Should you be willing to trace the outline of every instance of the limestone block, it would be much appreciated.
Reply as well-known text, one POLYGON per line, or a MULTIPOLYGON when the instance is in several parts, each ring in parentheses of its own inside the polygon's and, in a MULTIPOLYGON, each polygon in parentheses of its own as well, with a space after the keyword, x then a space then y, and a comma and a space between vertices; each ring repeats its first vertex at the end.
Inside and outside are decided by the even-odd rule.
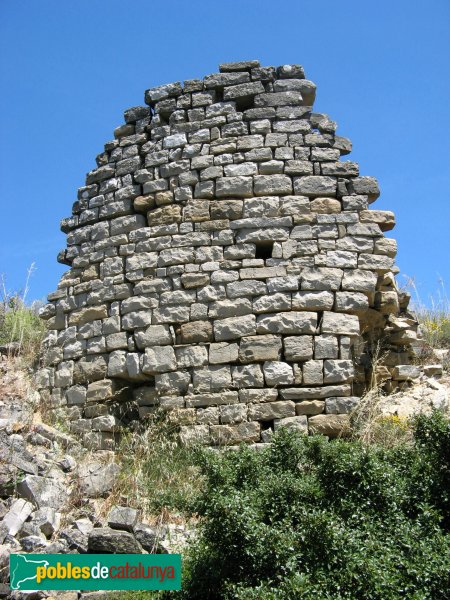
POLYGON ((229 283, 226 287, 227 296, 231 299, 236 299, 251 296, 258 296, 266 294, 266 286, 264 282, 253 280, 246 280, 242 281, 229 283))
POLYGON ((342 437, 348 436, 351 430, 349 415, 340 415, 328 414, 326 415, 319 415, 313 416, 308 419, 309 431, 313 434, 320 434, 325 435, 331 438, 342 437))
MULTIPOLYGON (((131 312, 123 316, 122 321, 122 325, 123 329, 128 330, 145 327, 152 324, 152 310, 142 310, 135 312, 131 312)), ((114 335, 122 335, 120 334, 111 334, 114 335)))
POLYGON ((323 268, 317 267, 315 268, 306 268, 302 270, 301 277, 301 290, 339 290, 344 273, 340 268, 323 268))
POLYGON ((219 424, 219 418, 220 416, 219 407, 208 407, 204 408, 200 408, 196 409, 196 420, 198 424, 203 424, 207 425, 214 424, 219 424))
POLYGON ((82 325, 91 321, 98 319, 103 319, 108 317, 108 311, 106 305, 102 305, 93 307, 95 306, 85 308, 78 311, 72 312, 69 317, 69 325, 82 325))
POLYGON ((324 412, 325 406, 325 402, 321 400, 307 400, 301 401, 296 403, 295 407, 296 415, 306 415, 310 416, 320 414, 324 412))
POLYGON ((296 415, 298 416, 287 417, 279 419, 274 419, 274 432, 278 431, 282 428, 292 432, 297 432, 301 433, 308 434, 308 420, 306 416, 302 415, 296 415))
POLYGON ((322 385, 324 380, 323 379, 323 360, 309 360, 303 364, 302 369, 302 373, 303 375, 302 380, 304 385, 322 385))
POLYGON ((366 295, 360 292, 336 292, 336 296, 335 309, 338 312, 345 312, 355 314, 361 313, 365 311, 369 308, 369 304, 368 299, 366 295))
POLYGON ((230 318, 214 321, 214 339, 217 341, 227 341, 250 335, 254 335, 256 332, 256 319, 254 315, 247 315, 242 317, 230 318))
POLYGON ((330 359, 324 361, 324 384, 337 383, 344 383, 352 380, 355 374, 354 369, 353 361, 349 360, 328 360, 330 359))
POLYGON ((236 425, 211 425, 210 429, 211 439, 214 445, 224 446, 242 443, 259 442, 261 433, 260 424, 255 422, 244 422, 236 425))
POLYGON ((383 274, 392 269, 394 263, 394 259, 388 256, 382 255, 360 254, 358 260, 358 268, 363 269, 369 269, 375 271, 379 274, 383 274))
POLYGON ((224 405, 220 406, 220 420, 221 424, 232 424, 239 423, 246 420, 248 407, 246 403, 237 403, 239 404, 224 405))
POLYGON ((398 365, 393 368, 392 373, 393 379, 399 381, 408 381, 416 379, 420 376, 420 369, 413 365, 398 365))
POLYGON ((258 243, 262 242, 264 243, 272 241, 284 241, 288 239, 289 235, 289 229, 285 227, 272 228, 268 227, 267 228, 257 229, 242 229, 236 234, 236 241, 239 243, 258 243))
POLYGON ((264 385, 264 379, 262 370, 260 364, 247 364, 249 365, 237 366, 232 366, 231 371, 233 383, 233 387, 240 388, 262 388, 264 385))
POLYGON ((126 352, 118 350, 110 353, 108 361, 108 377, 126 377, 128 373, 127 374, 126 357, 126 352))
POLYGON ((280 337, 272 335, 256 335, 258 336, 244 337, 241 340, 239 348, 239 361, 242 363, 246 363, 273 360, 278 360, 280 355, 282 344, 280 337))
POLYGON ((176 372, 155 374, 155 386, 156 390, 159 395, 165 395, 176 396, 186 394, 190 383, 191 383, 191 375, 187 372, 180 371, 176 372))
POLYGON ((335 251, 327 251, 326 264, 327 267, 348 268, 357 268, 357 263, 358 257, 357 253, 339 250, 335 251))
POLYGON ((301 291, 292 294, 292 310, 313 310, 315 311, 332 310, 334 302, 334 296, 332 292, 328 291, 301 291))
POLYGON ((235 298, 237 299, 219 301, 210 303, 208 314, 210 318, 223 318, 246 315, 252 313, 252 305, 251 300, 244 298, 235 298))
POLYGON ((341 204, 338 200, 330 198, 316 198, 310 202, 310 208, 312 212, 319 214, 336 214, 341 212, 341 204))
POLYGON ((123 530, 133 532, 139 518, 139 511, 130 507, 114 505, 109 512, 107 518, 108 526, 114 529, 123 530))
POLYGON ((301 388, 300 387, 294 388, 287 388, 279 390, 279 394, 283 399, 298 400, 321 399, 332 397, 350 396, 351 389, 350 385, 345 384, 341 385, 301 388))
POLYGON ((294 383, 294 376, 292 367, 287 363, 279 361, 266 361, 263 365, 263 371, 266 384, 271 387, 279 385, 289 385, 294 383))
POLYGON ((380 192, 377 180, 374 177, 365 176, 361 177, 358 177, 352 180, 352 186, 355 194, 368 196, 369 202, 373 202, 379 196, 380 192))
POLYGON ((205 424, 198 425, 181 426, 180 431, 180 437, 181 443, 187 446, 192 445, 207 445, 211 443, 210 433, 209 426, 205 424))
POLYGON ((264 88, 260 81, 253 82, 243 83, 236 85, 224 87, 224 100, 226 101, 240 99, 249 97, 254 96, 257 94, 261 94, 264 92, 264 88))
POLYGON ((284 293, 276 293, 269 295, 261 296, 254 299, 253 304, 253 312, 258 314, 261 313, 269 313, 273 312, 291 310, 291 295, 284 293))
POLYGON ((216 198, 244 198, 253 196, 253 178, 249 176, 240 176, 238 177, 224 177, 216 179, 216 198))
POLYGON ((324 334, 314 337, 314 359, 338 358, 339 349, 338 340, 336 336, 329 334, 324 334))
POLYGON ((220 342, 216 343, 210 344, 209 349, 209 360, 210 364, 220 364, 234 362, 238 361, 239 346, 235 343, 220 342))
POLYGON ((283 339, 284 353, 286 360, 295 362, 309 360, 313 358, 313 336, 304 335, 302 336, 288 336, 283 339))
POLYGON ((87 393, 86 398, 87 402, 101 402, 110 399, 114 397, 116 391, 116 387, 113 381, 108 379, 104 379, 89 384, 87 388, 87 393))
POLYGON ((205 346, 188 346, 186 347, 176 347, 175 352, 178 368, 198 367, 206 365, 208 362, 208 352, 205 346))
POLYGON ((274 419, 278 419, 288 417, 295 417, 295 403, 288 400, 284 401, 268 402, 257 404, 249 404, 248 417, 250 420, 263 421, 270 421, 274 419))
POLYGON ((172 343, 172 337, 171 337, 168 325, 151 325, 144 330, 136 331, 134 333, 134 337, 137 347, 141 350, 153 345, 158 346, 167 345, 172 343))
MULTIPOLYGON (((64 484, 58 479, 45 476, 27 475, 17 486, 17 493, 23 498, 25 498, 34 504, 38 508, 49 507, 58 510, 63 507, 67 500, 67 493, 64 484)), ((26 511, 28 505, 24 505, 26 511)))
POLYGON ((194 407, 203 407, 236 404, 238 401, 238 393, 235 391, 224 391, 220 393, 200 393, 193 395, 188 395, 185 399, 187 408, 194 407))
POLYGON ((128 338, 126 332, 121 332, 119 333, 114 333, 109 335, 105 337, 106 345, 106 350, 111 351, 119 349, 128 349, 128 338))
POLYGON ((33 511, 34 507, 32 503, 21 498, 14 501, 9 509, 4 516, 2 522, 2 527, 8 535, 15 536, 20 531, 26 521, 33 511))
POLYGON ((316 176, 313 175, 309 176, 294 178, 294 190, 295 194, 311 197, 322 197, 334 196, 336 192, 337 184, 336 178, 324 176, 316 176))
POLYGON ((285 175, 258 175, 254 177, 254 192, 256 196, 284 195, 292 193, 292 183, 291 178, 285 175))
POLYGON ((177 364, 174 349, 170 346, 154 346, 145 349, 145 352, 142 370, 144 373, 152 375, 157 373, 161 373, 177 370, 177 364))
POLYGON ((206 392, 213 392, 225 389, 231 388, 231 374, 229 366, 214 365, 201 369, 194 369, 193 374, 193 381, 194 391, 199 393, 206 392))
POLYGON ((325 400, 325 412, 328 414, 350 414, 358 405, 360 398, 352 396, 350 397, 335 397, 337 398, 330 397, 325 400))
POLYGON ((96 417, 92 420, 92 430, 96 431, 100 431, 113 432, 118 430, 119 423, 113 415, 104 415, 96 417))
POLYGON ((208 321, 194 321, 189 323, 183 323, 180 328, 181 342, 185 344, 194 343, 208 342, 213 340, 213 331, 212 324, 208 321))
POLYGON ((239 401, 247 404, 251 403, 255 404, 261 402, 275 402, 278 398, 278 392, 275 388, 262 390, 257 388, 258 389, 243 389, 239 390, 239 401))
POLYGON ((342 280, 342 289, 348 291, 352 291, 369 293, 375 291, 377 280, 377 275, 371 271, 359 269, 353 270, 345 270, 342 280))
POLYGON ((68 406, 77 405, 81 405, 85 403, 86 399, 87 391, 85 387, 80 385, 75 385, 69 388, 68 388, 65 394, 68 406))
POLYGON ((357 336, 360 332, 359 321, 357 315, 334 313, 327 311, 323 313, 323 317, 321 331, 323 333, 327 333, 352 336, 357 336))
POLYGON ((276 314, 265 314, 257 316, 257 326, 256 324, 257 333, 291 334, 312 334, 316 332, 317 322, 317 314, 312 312, 300 312, 292 311, 290 312, 284 312, 276 314))
MULTIPOLYGON (((299 286, 299 282, 298 277, 290 275, 285 275, 287 276, 269 278, 266 283, 267 285, 267 290, 270 294, 280 292, 297 291, 299 286)), ((292 306, 292 307, 295 311, 297 309, 292 306)))

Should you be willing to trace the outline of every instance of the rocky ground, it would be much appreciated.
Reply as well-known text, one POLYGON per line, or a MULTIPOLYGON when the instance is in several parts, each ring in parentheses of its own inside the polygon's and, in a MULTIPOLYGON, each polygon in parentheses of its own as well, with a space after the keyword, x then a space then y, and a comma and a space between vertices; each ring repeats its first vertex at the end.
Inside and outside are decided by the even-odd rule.
POLYGON ((17 361, 9 359, 0 362, 0 597, 23 598, 39 598, 56 595, 67 600, 79 597, 90 598, 98 595, 91 592, 80 595, 70 592, 32 593, 9 593, 9 553, 126 553, 177 552, 185 543, 190 533, 181 524, 169 523, 155 527, 143 521, 139 509, 112 504, 109 497, 120 471, 112 451, 96 451, 94 455, 82 449, 77 440, 60 429, 45 424, 39 411, 38 396, 25 372, 19 369, 17 361))
MULTIPOLYGON (((98 597, 98 593, 58 592, 9 593, 9 554, 21 552, 46 553, 117 553, 175 552, 181 550, 191 534, 183 525, 171 523, 155 526, 143 521, 139 510, 125 505, 115 504, 109 499, 121 468, 112 451, 87 452, 83 450, 76 439, 64 432, 64 423, 56 428, 45 423, 45 415, 40 414, 38 397, 27 374, 18 368, 17 359, 2 358, 0 368, 0 597, 27 598, 57 597, 66 600, 98 597)), ((424 368, 412 387, 398 393, 377 398, 377 414, 409 417, 420 411, 430 411, 433 407, 448 410, 450 394, 450 377, 443 376, 440 366, 429 366, 424 368)))

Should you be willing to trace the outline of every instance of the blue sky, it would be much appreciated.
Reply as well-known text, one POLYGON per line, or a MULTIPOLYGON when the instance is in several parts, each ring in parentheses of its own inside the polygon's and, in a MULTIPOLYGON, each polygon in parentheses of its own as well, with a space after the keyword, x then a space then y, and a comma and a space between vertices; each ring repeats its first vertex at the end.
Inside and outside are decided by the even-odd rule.
POLYGON ((299 62, 318 87, 315 109, 338 121, 338 133, 353 140, 353 151, 349 158, 359 162, 361 174, 377 176, 383 194, 372 207, 395 211, 398 225, 389 235, 398 238, 399 284, 405 284, 405 275, 413 277, 423 302, 439 288, 440 277, 450 289, 449 109, 450 3, 446 0, 379 0, 370 3, 359 0, 271 0, 199 0, 163 2, 148 0, 0 0, 0 66, 2 131, 0 137, 0 267, 10 291, 24 286, 27 268, 35 262, 28 299, 40 299, 55 288, 65 268, 56 262, 56 253, 65 246, 65 236, 59 232, 59 221, 70 214, 78 187, 83 185, 86 172, 95 167, 95 158, 123 120, 124 109, 143 103, 144 89, 164 83, 203 76, 217 71, 219 62, 258 58, 264 66, 299 62))

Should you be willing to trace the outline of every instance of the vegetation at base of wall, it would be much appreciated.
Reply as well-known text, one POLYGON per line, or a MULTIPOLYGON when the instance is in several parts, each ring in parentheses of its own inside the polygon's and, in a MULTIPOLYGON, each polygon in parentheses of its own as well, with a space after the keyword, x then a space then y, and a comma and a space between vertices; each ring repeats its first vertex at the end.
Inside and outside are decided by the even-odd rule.
POLYGON ((199 467, 194 462, 194 450, 181 444, 178 435, 177 410, 169 414, 162 412, 155 413, 147 422, 144 429, 124 435, 117 453, 117 459, 122 467, 120 477, 110 496, 111 503, 118 502, 120 498, 126 497, 130 505, 139 507, 145 516, 157 521, 157 519, 166 520, 169 511, 183 512, 191 504, 201 488, 202 480, 199 467))
POLYGON ((440 283, 440 288, 437 293, 430 297, 427 303, 423 302, 415 285, 413 280, 408 281, 408 287, 412 289, 414 295, 412 304, 412 308, 421 326, 421 332, 426 343, 433 349, 450 349, 450 299, 447 294, 443 280, 440 283))
POLYGON ((27 304, 26 299, 28 291, 28 282, 34 268, 33 264, 28 271, 25 288, 22 292, 12 292, 7 291, 4 279, 1 279, 0 304, 0 345, 10 346, 9 354, 14 355, 19 354, 29 366, 35 366, 39 357, 40 347, 46 331, 45 323, 38 316, 39 303, 27 304))
POLYGON ((328 441, 320 436, 308 437, 285 432, 276 435, 271 447, 259 452, 243 447, 236 452, 216 453, 209 451, 199 451, 196 459, 206 481, 191 508, 200 516, 199 535, 185 558, 184 589, 180 597, 192 599, 229 599, 366 598, 385 600, 397 598, 448 598, 450 559, 450 424, 439 412, 430 417, 420 415, 415 422, 413 443, 390 448, 345 440, 328 441))

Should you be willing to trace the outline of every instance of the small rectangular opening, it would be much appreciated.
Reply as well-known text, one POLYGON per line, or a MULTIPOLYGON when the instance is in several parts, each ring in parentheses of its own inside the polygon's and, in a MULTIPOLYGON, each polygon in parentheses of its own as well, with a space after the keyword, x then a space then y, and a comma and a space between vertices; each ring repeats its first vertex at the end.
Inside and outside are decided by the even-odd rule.
POLYGON ((270 241, 266 242, 257 242, 256 245, 256 251, 255 258, 257 259, 261 259, 265 260, 271 258, 272 258, 272 254, 274 242, 270 241))

